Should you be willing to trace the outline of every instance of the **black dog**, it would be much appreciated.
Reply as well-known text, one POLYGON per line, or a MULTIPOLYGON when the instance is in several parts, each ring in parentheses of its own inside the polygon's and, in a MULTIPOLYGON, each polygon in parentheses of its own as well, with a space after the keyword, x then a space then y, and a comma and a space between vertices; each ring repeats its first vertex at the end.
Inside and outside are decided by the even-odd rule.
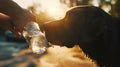
POLYGON ((91 58, 95 60, 100 66, 101 67, 105 66, 106 67, 120 67, 120 66, 117 66, 120 64, 119 59, 120 61, 120 35, 120 24, 118 19, 113 17, 107 13, 105 12, 101 9, 97 7, 91 6, 78 6, 80 7, 75 7, 67 11, 65 17, 63 19, 51 22, 44 24, 43 28, 45 31, 46 37, 48 41, 54 44, 64 46, 71 47, 75 44, 79 44, 80 48, 91 58))

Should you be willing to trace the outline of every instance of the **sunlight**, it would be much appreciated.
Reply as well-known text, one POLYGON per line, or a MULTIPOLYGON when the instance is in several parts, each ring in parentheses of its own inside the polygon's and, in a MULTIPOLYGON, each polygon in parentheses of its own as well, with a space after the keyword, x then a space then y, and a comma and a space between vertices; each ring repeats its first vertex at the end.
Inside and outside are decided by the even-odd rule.
POLYGON ((105 6, 102 6, 102 9, 108 13, 109 13, 110 9, 111 11, 111 6, 109 5, 105 6))
MULTIPOLYGON (((20 5, 20 6, 24 8, 28 8, 28 7, 33 5, 36 4, 40 4, 40 6, 36 8, 38 9, 42 9, 41 10, 42 11, 45 11, 47 14, 56 19, 60 19, 60 18, 64 17, 66 9, 69 7, 65 6, 67 5, 61 4, 59 0, 51 0, 53 1, 49 0, 13 0, 20 5)), ((40 10, 38 11, 35 12, 37 12, 41 11, 40 10)))
POLYGON ((33 0, 12 0, 14 1, 18 4, 23 8, 28 8, 28 7, 33 5, 33 0))
POLYGON ((55 7, 50 8, 47 12, 48 14, 56 19, 62 18, 64 16, 65 10, 64 10, 61 8, 55 7))
POLYGON ((65 14, 65 12, 67 8, 67 6, 62 4, 61 4, 59 0, 51 0, 53 1, 49 0, 41 0, 41 5, 42 7, 48 14, 56 19, 62 18, 65 14))
POLYGON ((92 0, 91 3, 93 5, 98 7, 100 2, 100 0, 92 0))

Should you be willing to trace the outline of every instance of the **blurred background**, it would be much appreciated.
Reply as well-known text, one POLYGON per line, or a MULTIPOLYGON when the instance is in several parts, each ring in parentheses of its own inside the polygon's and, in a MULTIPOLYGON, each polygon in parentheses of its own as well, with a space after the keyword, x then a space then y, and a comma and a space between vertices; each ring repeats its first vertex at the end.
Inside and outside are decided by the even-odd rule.
MULTIPOLYGON (((63 18, 65 16, 65 12, 70 8, 75 6, 84 5, 91 5, 96 6, 101 8, 108 13, 113 16, 116 17, 120 18, 120 0, 12 0, 14 1, 22 7, 29 10, 36 16, 37 20, 37 21, 39 25, 44 23, 45 22, 56 20, 63 18)), ((22 35, 21 38, 17 38, 13 33, 8 30, 7 31, 3 30, 0 27, 0 67, 3 63, 4 62, 13 58, 15 58, 13 57, 17 55, 15 53, 21 50, 25 49, 29 47, 24 38, 23 37, 22 35)), ((2 66, 4 67, 13 67, 9 64, 7 65, 2 66)), ((35 67, 33 66, 32 66, 30 67, 35 67)))
POLYGON ((40 25, 41 24, 48 21, 60 19, 64 17, 66 11, 70 8, 75 6, 84 5, 91 5, 96 6, 101 8, 105 11, 113 16, 118 17, 120 17, 120 0, 13 0, 16 2, 22 7, 32 11, 35 16, 37 17, 37 21, 40 25))

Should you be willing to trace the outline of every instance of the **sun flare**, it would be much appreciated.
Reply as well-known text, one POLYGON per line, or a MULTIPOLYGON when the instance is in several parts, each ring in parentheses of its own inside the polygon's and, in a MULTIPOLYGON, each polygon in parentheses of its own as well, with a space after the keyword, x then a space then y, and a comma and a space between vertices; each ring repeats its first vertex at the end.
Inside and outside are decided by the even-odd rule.
POLYGON ((53 7, 49 9, 48 9, 47 13, 51 16, 55 18, 56 19, 63 18, 64 16, 65 10, 61 9, 63 8, 57 7, 53 7))
POLYGON ((41 6, 43 7, 43 11, 44 9, 48 14, 56 19, 62 18, 65 14, 65 12, 67 8, 67 6, 63 4, 61 4, 59 0, 51 0, 53 1, 49 0, 41 0, 41 6))
POLYGON ((41 10, 41 11, 45 11, 47 14, 56 19, 60 19, 60 18, 64 17, 66 9, 68 8, 65 4, 61 4, 59 0, 51 0, 53 1, 49 0, 13 0, 20 5, 20 6, 24 8, 28 8, 28 7, 33 5, 36 4, 40 4, 39 8, 38 6, 37 9, 41 9, 38 11, 35 12, 39 12, 41 10))

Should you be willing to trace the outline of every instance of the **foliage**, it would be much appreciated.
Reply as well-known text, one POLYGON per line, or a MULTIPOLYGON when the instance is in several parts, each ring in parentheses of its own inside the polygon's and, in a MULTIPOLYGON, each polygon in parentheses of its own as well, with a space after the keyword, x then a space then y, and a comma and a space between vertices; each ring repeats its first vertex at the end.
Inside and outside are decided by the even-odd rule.
MULTIPOLYGON (((91 5, 96 6, 101 8, 113 16, 118 17, 120 17, 120 0, 60 0, 61 4, 65 4, 66 5, 70 8, 71 7, 82 5, 91 5)), ((37 22, 40 24, 44 24, 42 23, 50 21, 55 20, 54 18, 50 16, 44 11, 39 11, 39 13, 35 13, 37 12, 37 7, 42 7, 40 6, 39 6, 35 4, 35 5, 29 7, 28 9, 32 11, 33 13, 33 15, 34 13, 37 19, 37 22)))
POLYGON ((107 12, 116 17, 120 17, 120 0, 60 0, 60 2, 66 4, 70 7, 81 5, 93 5, 99 7, 103 9, 107 12), (99 5, 96 5, 97 4, 99 5))

